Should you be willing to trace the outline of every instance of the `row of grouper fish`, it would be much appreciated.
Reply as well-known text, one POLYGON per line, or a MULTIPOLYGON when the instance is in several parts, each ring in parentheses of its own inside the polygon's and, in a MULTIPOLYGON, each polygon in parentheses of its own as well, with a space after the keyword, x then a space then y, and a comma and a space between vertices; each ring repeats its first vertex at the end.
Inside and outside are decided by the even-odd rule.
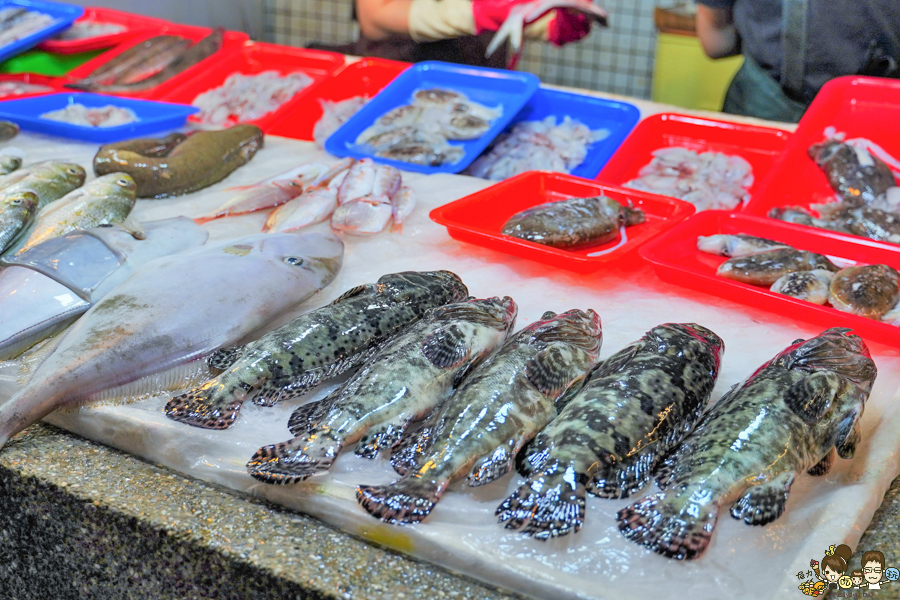
POLYGON ((213 354, 207 362, 217 377, 171 398, 165 406, 167 417, 197 427, 222 430, 235 424, 245 400, 267 407, 305 394, 324 381, 356 369, 349 378, 325 398, 299 405, 287 422, 291 439, 260 448, 247 463, 250 476, 269 484, 292 484, 328 471, 346 446, 365 459, 388 453, 400 479, 389 485, 357 487, 357 500, 366 511, 387 523, 412 524, 426 519, 452 482, 465 479, 471 487, 489 484, 517 467, 526 480, 496 510, 505 526, 543 540, 578 531, 585 520, 586 493, 607 498, 629 498, 655 479, 663 491, 643 498, 618 514, 619 528, 626 537, 670 558, 696 559, 707 548, 721 508, 751 525, 766 525, 784 512, 792 481, 805 471, 818 476, 828 472, 836 453, 849 459, 860 440, 859 421, 877 372, 864 342, 846 329, 830 329, 809 340, 797 340, 708 407, 725 346, 715 333, 695 323, 669 323, 655 327, 634 343, 598 363, 603 329, 594 310, 551 311, 512 335, 518 308, 511 298, 472 299, 457 275, 443 271, 397 273, 351 289, 327 306, 308 312, 250 343, 213 354))

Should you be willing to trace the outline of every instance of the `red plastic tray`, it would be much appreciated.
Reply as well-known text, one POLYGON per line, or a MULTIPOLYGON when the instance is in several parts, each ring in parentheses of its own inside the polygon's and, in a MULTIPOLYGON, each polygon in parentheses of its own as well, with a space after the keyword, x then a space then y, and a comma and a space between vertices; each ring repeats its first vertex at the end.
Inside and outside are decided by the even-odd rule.
POLYGON ((0 82, 4 82, 11 81, 49 86, 52 89, 48 91, 14 95, 0 95, 0 100, 24 98, 45 95, 65 91, 62 87, 63 79, 56 77, 52 77, 28 73, 23 73, 19 74, 4 74, 0 75, 0 82))
MULTIPOLYGON (((269 133, 269 127, 295 106, 313 93, 318 83, 326 80, 344 64, 344 55, 336 53, 254 42, 247 42, 242 45, 222 54, 200 74, 181 83, 163 94, 158 99, 174 103, 191 104, 198 95, 222 85, 227 78, 234 73, 255 74, 270 70, 276 70, 283 74, 301 71, 314 80, 312 84, 297 94, 278 109, 256 120, 247 122, 257 125, 269 133)), ((197 118, 193 116, 188 120, 196 122, 197 118)))
POLYGON ((835 199, 835 194, 824 173, 808 155, 807 150, 813 144, 823 140, 825 129, 830 126, 846 133, 848 138, 865 137, 878 144, 893 156, 900 159, 900 139, 893 125, 900 121, 900 80, 849 76, 832 80, 824 86, 800 122, 796 131, 786 146, 784 153, 773 167, 769 175, 761 184, 758 192, 742 211, 749 214, 766 216, 771 208, 790 205, 806 207, 810 204, 827 202, 835 199))
POLYGON ((619 260, 655 236, 694 213, 694 205, 672 198, 601 184, 566 174, 532 171, 514 177, 458 200, 433 210, 430 214, 432 220, 447 227, 449 234, 456 239, 576 272, 587 273, 595 271, 612 261, 619 260), (616 246, 617 241, 578 250, 564 250, 538 244, 501 234, 501 230, 506 221, 518 212, 543 203, 577 197, 588 197, 604 195, 624 204, 628 203, 645 211, 646 223, 626 228, 627 242, 605 255, 590 258, 588 254, 616 246))
POLYGON ((110 23, 124 26, 128 29, 118 33, 103 35, 77 40, 57 40, 51 39, 41 43, 37 48, 43 51, 60 54, 71 54, 109 48, 121 43, 138 34, 162 31, 170 23, 164 20, 101 7, 89 7, 76 22, 87 22, 110 23))
POLYGON ((704 235, 745 233, 787 243, 796 248, 815 252, 847 262, 865 264, 886 264, 900 271, 900 247, 870 240, 850 239, 832 232, 805 227, 761 217, 725 211, 705 211, 695 215, 643 246, 639 251, 641 257, 653 264, 659 277, 665 281, 754 307, 776 312, 783 317, 805 321, 824 327, 846 326, 852 328, 864 338, 900 347, 900 328, 894 326, 772 292, 765 287, 746 284, 715 275, 716 269, 727 258, 701 252, 696 247, 698 236, 704 235))
POLYGON ((754 194, 760 182, 783 150, 790 133, 782 130, 671 113, 664 113, 650 116, 640 122, 615 153, 595 179, 616 185, 622 185, 638 176, 639 170, 652 161, 652 152, 660 148, 678 146, 697 151, 712 151, 741 156, 753 166, 754 184, 749 191, 754 194))
MULTIPOLYGON (((86 77, 97 68, 134 46, 152 37, 166 33, 182 36, 197 42, 212 33, 212 29, 208 28, 189 26, 171 23, 167 23, 163 30, 137 35, 124 43, 104 53, 85 63, 67 74, 66 79, 71 82, 86 77)), ((145 99, 160 99, 163 94, 185 81, 204 73, 213 62, 218 60, 219 56, 245 43, 250 37, 244 32, 226 31, 224 34, 222 47, 218 52, 167 81, 148 91, 128 93, 116 93, 116 95, 145 99)))
POLYGON ((268 133, 300 140, 313 141, 313 130, 315 125, 323 115, 323 110, 319 100, 339 101, 361 95, 371 98, 387 85, 409 66, 409 63, 373 58, 368 58, 348 65, 317 87, 314 92, 306 96, 289 109, 284 111, 273 125, 269 128, 268 133))

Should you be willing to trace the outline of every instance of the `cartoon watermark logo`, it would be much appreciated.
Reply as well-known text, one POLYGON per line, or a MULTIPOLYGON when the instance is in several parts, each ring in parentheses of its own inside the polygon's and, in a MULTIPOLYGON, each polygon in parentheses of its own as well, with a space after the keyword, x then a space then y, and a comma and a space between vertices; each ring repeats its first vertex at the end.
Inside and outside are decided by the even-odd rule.
POLYGON ((860 598, 865 597, 875 597, 875 592, 882 589, 884 585, 900 579, 900 570, 893 567, 887 567, 884 554, 876 550, 865 551, 861 557, 861 567, 857 569, 850 569, 851 549, 845 544, 829 546, 822 561, 810 560, 810 570, 797 573, 798 579, 802 581, 798 590, 809 596, 820 596, 828 590, 834 590, 832 597, 860 598))

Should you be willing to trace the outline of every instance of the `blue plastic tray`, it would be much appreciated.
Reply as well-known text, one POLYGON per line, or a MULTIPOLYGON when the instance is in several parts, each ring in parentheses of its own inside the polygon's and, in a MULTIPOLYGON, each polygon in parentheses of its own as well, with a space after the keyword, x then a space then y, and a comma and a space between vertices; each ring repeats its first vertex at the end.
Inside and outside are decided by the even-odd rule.
POLYGON ((48 95, 0 102, 0 119, 12 121, 18 124, 21 129, 93 142, 106 143, 137 137, 164 130, 172 129, 182 126, 189 115, 198 112, 198 108, 192 106, 87 93, 60 93, 48 95), (131 109, 138 116, 138 121, 118 126, 105 128, 76 125, 42 118, 38 116, 47 112, 65 108, 68 104, 79 103, 89 107, 100 107, 110 105, 131 109))
POLYGON ((539 87, 539 79, 533 74, 485 68, 463 66, 435 61, 417 63, 402 73, 327 139, 325 149, 335 156, 361 158, 370 157, 379 162, 392 165, 403 170, 427 173, 458 173, 468 166, 519 112, 539 87), (464 156, 458 162, 431 167, 373 157, 366 147, 355 144, 358 135, 378 118, 393 108, 410 103, 415 91, 430 87, 439 87, 463 93, 471 100, 490 107, 502 107, 502 115, 494 121, 489 131, 478 139, 449 143, 464 148, 464 156))
POLYGON ((0 61, 4 61, 35 46, 44 40, 71 26, 73 22, 83 15, 84 9, 78 6, 40 0, 0 0, 0 9, 19 7, 43 13, 56 18, 55 22, 48 26, 12 43, 0 47, 0 61))
POLYGON ((541 87, 510 123, 510 127, 518 122, 542 120, 550 115, 555 116, 558 124, 567 116, 581 122, 592 130, 605 129, 610 132, 606 138, 590 145, 585 160, 570 174, 593 180, 606 163, 619 147, 640 119, 640 110, 635 106, 628 103, 550 89, 541 87))

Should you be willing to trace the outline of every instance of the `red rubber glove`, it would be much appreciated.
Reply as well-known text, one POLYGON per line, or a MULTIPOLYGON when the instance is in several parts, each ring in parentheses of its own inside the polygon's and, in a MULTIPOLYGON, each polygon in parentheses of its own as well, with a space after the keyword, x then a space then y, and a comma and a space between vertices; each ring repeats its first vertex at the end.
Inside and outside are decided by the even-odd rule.
POLYGON ((555 17, 550 21, 548 31, 547 40, 553 44, 559 46, 572 42, 580 40, 585 37, 590 33, 592 23, 592 19, 583 13, 566 9, 558 9, 554 11, 555 17))
POLYGON ((472 0, 472 9, 477 35, 486 31, 497 31, 507 18, 511 9, 515 6, 521 4, 527 4, 534 0, 472 0))

